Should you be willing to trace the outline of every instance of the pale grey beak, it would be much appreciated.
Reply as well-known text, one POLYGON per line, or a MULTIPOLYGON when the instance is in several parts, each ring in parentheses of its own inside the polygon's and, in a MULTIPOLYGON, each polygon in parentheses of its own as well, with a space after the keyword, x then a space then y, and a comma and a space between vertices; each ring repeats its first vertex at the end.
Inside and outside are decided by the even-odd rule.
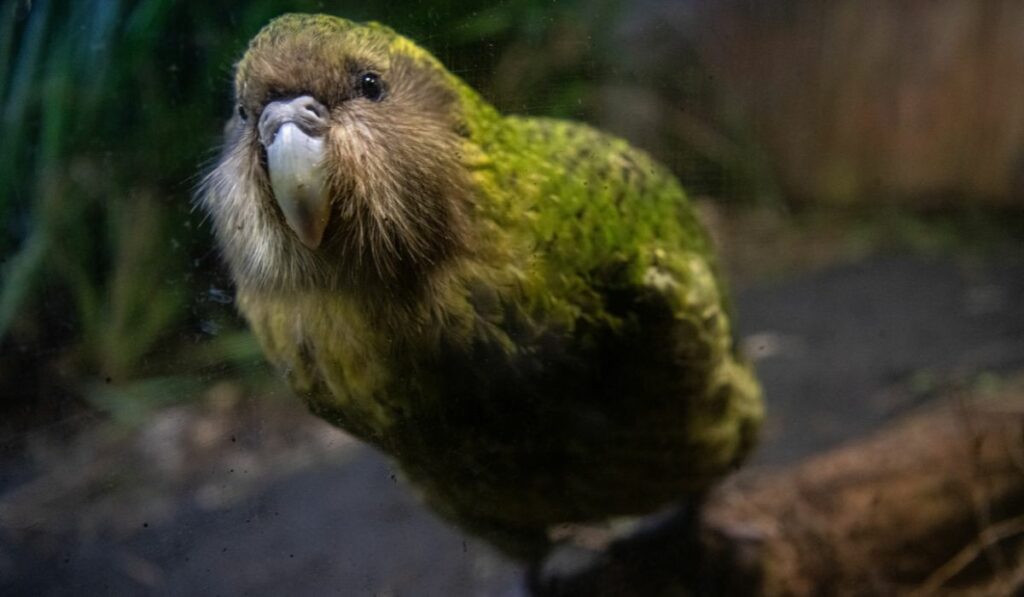
POLYGON ((289 226, 303 244, 312 249, 317 248, 321 243, 330 213, 327 179, 323 164, 325 152, 324 137, 328 127, 326 108, 309 95, 296 98, 272 102, 265 106, 259 121, 259 137, 266 151, 268 171, 274 196, 289 226))

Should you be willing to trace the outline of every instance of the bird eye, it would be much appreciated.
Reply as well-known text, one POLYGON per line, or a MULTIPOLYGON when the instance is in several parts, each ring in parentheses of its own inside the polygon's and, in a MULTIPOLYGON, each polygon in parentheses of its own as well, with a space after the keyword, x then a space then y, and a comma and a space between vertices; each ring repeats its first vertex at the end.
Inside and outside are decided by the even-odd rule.
POLYGON ((237 113, 239 117, 240 117, 242 121, 246 121, 248 119, 248 115, 247 112, 244 107, 240 104, 239 104, 237 108, 237 113))
POLYGON ((383 90, 379 75, 375 73, 365 73, 360 76, 358 84, 358 88, 360 95, 372 101, 378 101, 382 98, 383 90))

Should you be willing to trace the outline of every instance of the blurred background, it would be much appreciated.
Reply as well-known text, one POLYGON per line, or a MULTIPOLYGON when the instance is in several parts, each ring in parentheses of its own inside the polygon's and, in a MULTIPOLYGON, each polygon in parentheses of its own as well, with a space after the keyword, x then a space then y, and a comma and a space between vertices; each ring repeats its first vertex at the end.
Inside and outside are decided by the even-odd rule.
POLYGON ((1024 381, 1024 31, 1024 3, 1007 1, 757 0, 543 0, 396 2, 269 0, 218 3, 190 0, 4 0, 0 5, 0 594, 521 595, 520 573, 484 546, 437 521, 422 509, 386 460, 310 415, 268 368, 232 305, 233 290, 192 196, 230 114, 232 69, 250 37, 272 17, 285 11, 326 12, 357 20, 379 20, 423 44, 503 111, 580 119, 623 136, 669 165, 683 182, 719 245, 736 296, 739 341, 757 366, 766 389, 770 418, 753 467, 782 466, 864 434, 930 401, 963 394, 1020 397, 1024 381))

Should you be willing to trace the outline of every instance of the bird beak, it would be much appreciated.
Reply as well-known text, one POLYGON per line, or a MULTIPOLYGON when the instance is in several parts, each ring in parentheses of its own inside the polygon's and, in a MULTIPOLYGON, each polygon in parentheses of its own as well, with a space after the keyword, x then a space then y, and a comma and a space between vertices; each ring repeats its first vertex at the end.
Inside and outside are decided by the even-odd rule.
POLYGON ((270 103, 265 106, 259 122, 260 141, 266 149, 268 171, 274 197, 283 214, 288 225, 303 244, 313 250, 320 245, 330 215, 327 177, 323 167, 324 155, 324 135, 327 129, 327 109, 309 95, 270 103))

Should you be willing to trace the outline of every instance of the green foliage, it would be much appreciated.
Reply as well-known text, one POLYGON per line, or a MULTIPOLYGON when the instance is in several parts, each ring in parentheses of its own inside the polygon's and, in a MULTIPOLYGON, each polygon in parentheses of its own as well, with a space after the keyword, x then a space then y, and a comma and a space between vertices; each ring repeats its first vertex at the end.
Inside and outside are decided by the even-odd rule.
MULTIPOLYGON (((5 3, 0 14, 0 92, 4 101, 0 129, 0 215, 6 223, 0 235, 0 254, 5 255, 0 293, 0 331, 6 347, 52 355, 71 378, 95 376, 122 380, 175 368, 178 353, 193 348, 183 333, 210 319, 230 317, 222 301, 201 303, 189 299, 211 281, 213 257, 194 261, 209 252, 210 240, 190 214, 191 190, 201 163, 215 142, 226 107, 230 65, 243 47, 248 33, 279 10, 281 2, 255 2, 240 8, 196 2, 180 3, 158 0, 134 2, 41 0, 5 3)), ((292 9, 313 9, 312 3, 292 2, 292 9)))

